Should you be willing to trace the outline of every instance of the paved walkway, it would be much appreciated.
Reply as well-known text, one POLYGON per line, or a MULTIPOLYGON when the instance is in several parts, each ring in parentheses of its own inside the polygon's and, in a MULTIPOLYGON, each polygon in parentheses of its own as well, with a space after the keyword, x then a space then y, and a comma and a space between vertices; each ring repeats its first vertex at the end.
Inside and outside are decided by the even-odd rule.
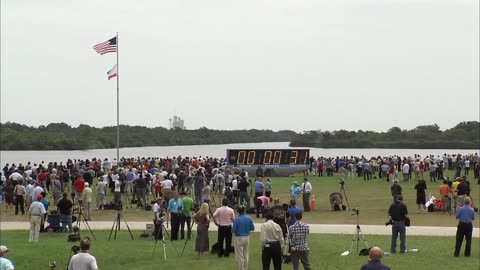
MULTIPOLYGON (((407 228, 407 235, 442 236, 455 236, 456 232, 456 227, 445 227, 423 226, 412 226, 407 228)), ((356 225, 330 224, 309 224, 311 233, 330 234, 354 234, 356 230, 356 225)), ((367 225, 361 225, 361 230, 363 234, 370 235, 391 235, 391 226, 367 225)), ((0 222, 0 230, 29 230, 29 222, 0 222)), ((113 227, 113 222, 101 221, 89 221, 88 224, 92 230, 109 230, 113 227)), ((133 222, 127 222, 131 230, 145 230, 147 222, 140 222, 137 221, 133 222)), ((478 227, 475 227, 473 233, 473 237, 480 238, 480 231, 478 227)), ((259 233, 261 223, 255 223, 255 231, 259 233)), ((218 229, 213 223, 209 230, 215 231, 218 229)), ((121 229, 125 229, 125 223, 122 219, 121 224, 121 229)), ((85 226, 82 222, 81 227, 85 226)), ((194 230, 197 228, 194 225, 194 230)))

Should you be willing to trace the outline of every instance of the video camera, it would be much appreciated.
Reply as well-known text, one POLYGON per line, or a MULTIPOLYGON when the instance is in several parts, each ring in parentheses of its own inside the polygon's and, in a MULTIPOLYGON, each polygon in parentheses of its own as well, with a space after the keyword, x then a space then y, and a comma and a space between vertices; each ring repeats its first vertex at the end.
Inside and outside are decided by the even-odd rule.
POLYGON ((393 225, 393 221, 394 220, 390 219, 385 223, 385 226, 392 225, 393 225))
POLYGON ((353 208, 352 211, 356 213, 352 214, 353 215, 359 215, 359 208, 353 208))
POLYGON ((345 182, 343 178, 340 178, 340 182, 339 183, 341 186, 343 188, 345 184, 345 182))
POLYGON ((71 251, 73 254, 77 254, 81 249, 79 246, 75 245, 71 247, 71 251))

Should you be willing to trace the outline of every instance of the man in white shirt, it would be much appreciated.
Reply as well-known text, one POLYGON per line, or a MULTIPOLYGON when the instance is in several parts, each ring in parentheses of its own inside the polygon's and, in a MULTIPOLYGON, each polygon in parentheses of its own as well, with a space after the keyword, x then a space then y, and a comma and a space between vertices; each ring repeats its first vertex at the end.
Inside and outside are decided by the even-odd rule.
POLYGON ((283 233, 281 228, 278 224, 273 221, 273 217, 274 217, 272 212, 267 212, 266 217, 267 221, 261 225, 260 234, 260 238, 262 250, 262 261, 263 269, 270 269, 270 261, 273 260, 274 270, 280 270, 282 262, 282 251, 284 244, 284 240, 283 233))
POLYGON ((406 161, 402 167, 403 180, 406 181, 410 180, 409 179, 409 176, 410 166, 406 161))
POLYGON ((303 207, 306 212, 310 211, 310 195, 312 191, 312 186, 311 184, 305 176, 302 186, 302 191, 303 207))
POLYGON ((166 178, 168 179, 163 180, 161 184, 162 188, 162 195, 165 202, 169 202, 169 200, 173 197, 172 192, 173 183, 170 179, 166 178))
POLYGON ((44 223, 44 222, 43 218, 46 213, 45 207, 44 206, 41 202, 42 198, 44 197, 40 194, 39 194, 34 202, 30 205, 29 209, 30 231, 29 242, 38 242, 40 229, 40 225, 44 223))
MULTIPOLYGON (((116 174, 112 175, 112 179, 114 182, 114 201, 117 205, 121 204, 121 183, 118 177, 114 180, 113 177, 116 174)), ((116 175, 118 176, 118 174, 116 175)))

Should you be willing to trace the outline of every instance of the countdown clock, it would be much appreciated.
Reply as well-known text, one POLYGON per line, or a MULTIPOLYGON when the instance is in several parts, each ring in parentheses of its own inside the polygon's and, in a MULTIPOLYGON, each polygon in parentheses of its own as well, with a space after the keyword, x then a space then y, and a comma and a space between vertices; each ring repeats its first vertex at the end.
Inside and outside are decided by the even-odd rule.
POLYGON ((275 168, 282 167, 309 167, 309 149, 227 149, 226 157, 228 165, 242 168, 257 167, 275 168))

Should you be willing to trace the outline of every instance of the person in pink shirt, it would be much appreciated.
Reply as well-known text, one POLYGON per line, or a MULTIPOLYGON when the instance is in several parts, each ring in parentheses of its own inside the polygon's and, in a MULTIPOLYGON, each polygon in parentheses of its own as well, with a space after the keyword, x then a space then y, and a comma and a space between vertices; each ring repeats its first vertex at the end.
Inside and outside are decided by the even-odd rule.
POLYGON ((223 256, 228 257, 232 249, 232 225, 235 218, 234 210, 228 206, 228 199, 222 199, 222 207, 217 208, 213 215, 214 222, 218 227, 218 239, 217 243, 219 247, 218 252, 218 256, 221 257, 223 256), (223 243, 225 239, 225 249, 223 249, 223 243))
MULTIPOLYGON (((261 202, 262 218, 266 217, 265 216, 265 214, 268 209, 269 205, 272 201, 272 198, 263 195, 256 198, 261 202)), ((257 218, 259 217, 259 213, 257 213, 257 218)))

